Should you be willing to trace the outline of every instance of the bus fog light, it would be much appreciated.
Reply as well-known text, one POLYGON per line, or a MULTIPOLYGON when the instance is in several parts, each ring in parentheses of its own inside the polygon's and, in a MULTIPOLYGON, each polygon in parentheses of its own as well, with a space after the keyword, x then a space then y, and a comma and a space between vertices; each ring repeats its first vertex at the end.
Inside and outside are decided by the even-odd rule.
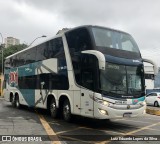
POLYGON ((104 115, 108 115, 108 112, 105 110, 99 109, 100 113, 104 115))

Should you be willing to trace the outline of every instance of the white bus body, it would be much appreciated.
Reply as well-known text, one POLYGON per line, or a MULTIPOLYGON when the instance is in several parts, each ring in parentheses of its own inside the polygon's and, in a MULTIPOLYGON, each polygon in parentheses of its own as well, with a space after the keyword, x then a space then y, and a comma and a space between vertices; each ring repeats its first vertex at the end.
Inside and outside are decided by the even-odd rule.
POLYGON ((106 28, 95 26, 83 26, 57 34, 54 38, 48 40, 33 47, 30 47, 14 54, 6 58, 5 63, 5 83, 4 96, 6 101, 10 101, 12 105, 18 107, 21 105, 26 105, 30 107, 35 107, 47 109, 50 111, 52 117, 56 117, 58 114, 62 114, 65 120, 70 121, 72 114, 93 118, 100 119, 120 118, 127 117, 134 117, 143 115, 146 109, 144 87, 144 72, 142 59, 138 48, 132 37, 128 34, 123 32, 106 28))

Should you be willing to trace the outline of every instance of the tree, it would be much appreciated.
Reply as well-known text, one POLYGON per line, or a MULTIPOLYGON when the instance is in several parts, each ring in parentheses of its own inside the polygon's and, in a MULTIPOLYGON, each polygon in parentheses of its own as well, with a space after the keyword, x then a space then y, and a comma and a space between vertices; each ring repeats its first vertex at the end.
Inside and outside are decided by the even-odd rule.
MULTIPOLYGON (((28 45, 22 44, 18 44, 20 45, 12 45, 7 48, 3 48, 3 63, 4 63, 5 58, 9 56, 10 55, 14 54, 15 53, 28 47, 26 46, 28 45)), ((0 73, 2 70, 2 50, 0 53, 0 73)), ((3 47, 0 47, 1 50, 2 48, 3 47)))

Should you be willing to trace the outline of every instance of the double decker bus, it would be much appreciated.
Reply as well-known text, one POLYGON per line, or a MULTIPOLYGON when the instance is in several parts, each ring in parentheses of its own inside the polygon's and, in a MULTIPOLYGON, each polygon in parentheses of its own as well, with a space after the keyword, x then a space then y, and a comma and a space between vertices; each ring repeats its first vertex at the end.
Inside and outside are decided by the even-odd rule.
POLYGON ((18 108, 22 105, 26 105, 30 107, 34 107, 48 109, 52 117, 56 118, 58 114, 61 114, 66 121, 70 121, 73 115, 79 115, 92 118, 99 119, 121 118, 126 117, 135 117, 145 114, 146 105, 145 100, 145 84, 143 60, 141 54, 137 45, 133 38, 128 33, 104 27, 87 25, 88 26, 82 26, 62 31, 52 38, 35 46, 27 48, 10 56, 7 57, 5 61, 5 85, 4 94, 5 100, 10 101, 12 105, 18 108))

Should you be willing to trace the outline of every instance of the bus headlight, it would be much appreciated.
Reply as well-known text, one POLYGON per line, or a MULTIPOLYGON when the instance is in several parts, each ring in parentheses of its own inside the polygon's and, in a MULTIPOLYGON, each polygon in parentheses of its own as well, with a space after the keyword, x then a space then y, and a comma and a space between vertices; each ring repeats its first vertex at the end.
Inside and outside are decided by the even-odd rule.
POLYGON ((100 113, 104 115, 108 115, 108 112, 106 110, 100 109, 99 108, 100 113))
POLYGON ((109 104, 107 101, 99 99, 94 99, 95 101, 105 106, 108 106, 109 104))

